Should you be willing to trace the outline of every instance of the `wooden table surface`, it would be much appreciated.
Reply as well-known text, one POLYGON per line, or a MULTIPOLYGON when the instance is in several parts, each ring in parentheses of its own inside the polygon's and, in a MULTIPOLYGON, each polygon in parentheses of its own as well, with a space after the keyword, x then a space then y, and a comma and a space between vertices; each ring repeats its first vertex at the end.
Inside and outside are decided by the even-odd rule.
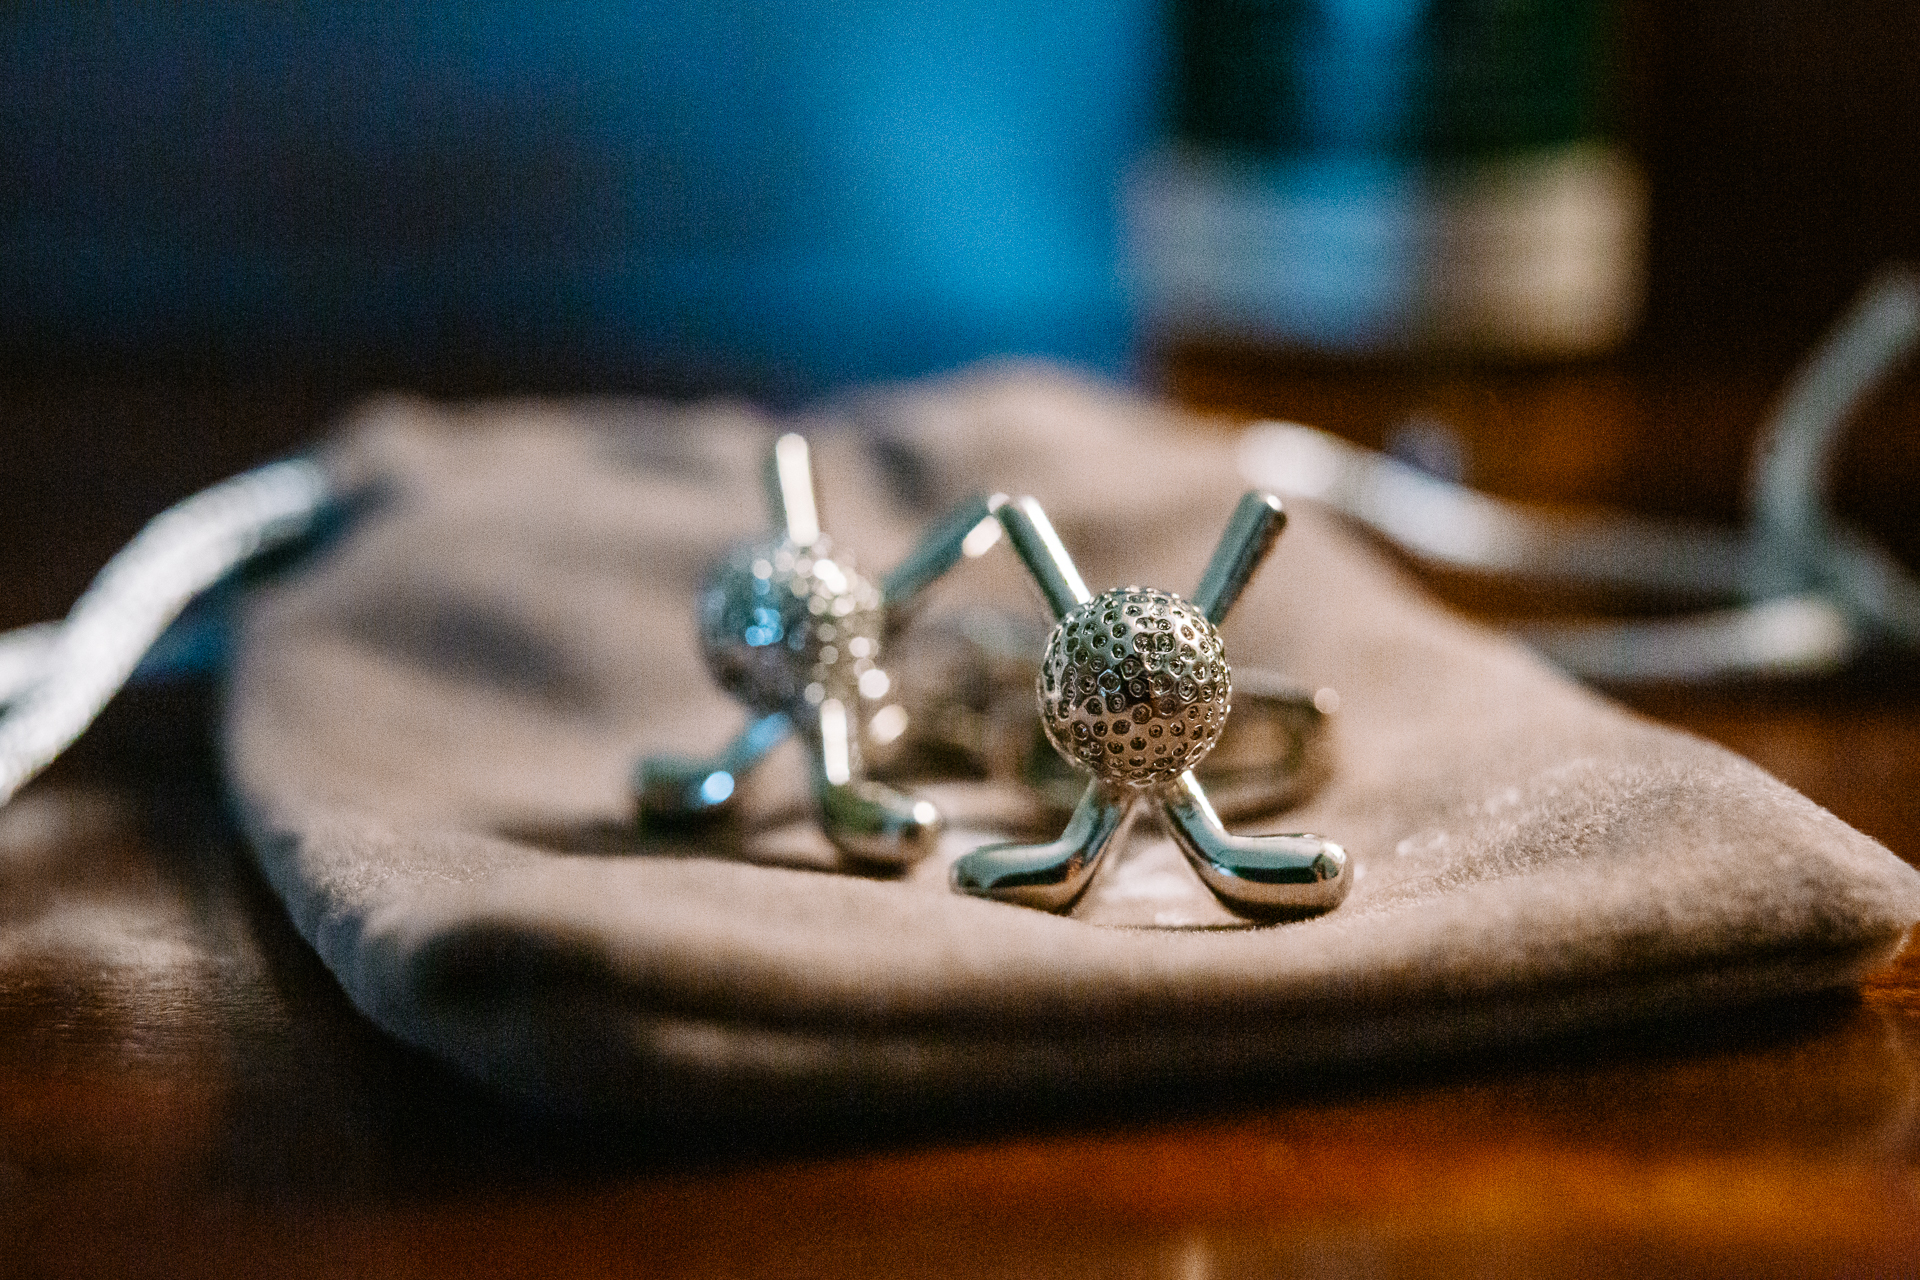
MULTIPOLYGON (((1249 1079, 1207 1095, 1112 1095, 1066 1110, 878 1117, 852 1131, 609 1132, 515 1109, 369 1028, 290 928, 222 816, 207 737, 208 693, 191 688, 126 697, 70 759, 0 812, 0 1276, 240 1275, 1093 1276, 1796 1274, 1920 1273, 1920 955, 1910 954, 1856 993, 1541 1045, 1520 1053, 1383 1067, 1359 1076, 1249 1079)), ((1920 859, 1920 686, 1858 680, 1781 688, 1641 695, 1640 709, 1740 750, 1912 861, 1920 859)))

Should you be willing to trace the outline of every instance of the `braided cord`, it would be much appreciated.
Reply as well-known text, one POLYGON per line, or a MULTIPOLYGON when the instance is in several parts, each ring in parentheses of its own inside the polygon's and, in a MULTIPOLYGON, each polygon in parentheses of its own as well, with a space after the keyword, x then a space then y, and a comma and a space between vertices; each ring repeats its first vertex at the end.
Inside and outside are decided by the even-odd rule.
POLYGON ((310 531, 330 505, 333 491, 324 468, 312 459, 299 458, 269 464, 222 482, 184 500, 157 516, 101 570, 60 625, 45 624, 0 636, 0 696, 12 695, 11 704, 0 718, 0 805, 71 745, 131 677, 142 658, 194 598, 257 555, 310 531))

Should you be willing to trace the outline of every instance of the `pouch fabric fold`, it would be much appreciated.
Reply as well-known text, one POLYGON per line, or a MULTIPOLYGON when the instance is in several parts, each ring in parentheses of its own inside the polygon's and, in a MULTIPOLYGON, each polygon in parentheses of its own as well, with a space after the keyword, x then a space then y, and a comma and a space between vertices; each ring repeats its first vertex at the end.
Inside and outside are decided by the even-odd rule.
MULTIPOLYGON (((705 570, 733 541, 766 532, 758 469, 774 430, 811 434, 827 529, 864 569, 886 569, 951 502, 991 488, 1039 497, 1094 590, 1128 583, 1190 589, 1238 493, 1229 435, 1162 406, 1046 369, 1015 367, 871 393, 789 422, 735 404, 513 403, 454 410, 399 400, 371 407, 345 428, 328 461, 345 483, 378 483, 385 497, 322 561, 249 601, 222 731, 231 786, 267 879, 354 1004, 386 1030, 508 1090, 562 1106, 644 1113, 696 1101, 741 1108, 952 1099, 1030 1089, 1307 1068, 1479 1049, 1849 984, 1893 956, 1920 911, 1920 873, 1740 757, 1634 715, 1571 683, 1513 643, 1449 613, 1329 515, 1304 505, 1223 629, 1229 657, 1338 692, 1330 777, 1304 804, 1241 830, 1310 830, 1343 843, 1357 880, 1346 905, 1313 921, 1234 929, 1149 823, 1069 917, 952 895, 944 871, 1009 809, 977 784, 929 789, 954 815, 940 854, 899 881, 840 874, 808 819, 798 753, 783 748, 742 791, 742 819, 724 830, 655 836, 636 828, 626 776, 641 753, 716 751, 745 716, 705 675, 695 635, 694 598, 705 570)), ((962 625, 991 611, 1043 625, 1043 609, 1003 547, 938 583, 886 661, 912 667, 915 629, 962 625)))

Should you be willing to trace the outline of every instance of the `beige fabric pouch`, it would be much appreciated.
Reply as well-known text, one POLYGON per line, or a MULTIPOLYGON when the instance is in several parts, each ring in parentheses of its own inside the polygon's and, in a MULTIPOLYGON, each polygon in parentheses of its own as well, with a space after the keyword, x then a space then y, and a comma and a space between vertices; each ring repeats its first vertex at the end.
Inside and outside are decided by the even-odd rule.
MULTIPOLYGON (((1329 778, 1304 804, 1239 830, 1311 830, 1345 844, 1358 877, 1347 904, 1319 919, 1250 929, 1232 923, 1147 824, 1070 917, 955 896, 944 885, 951 857, 1023 820, 1021 797, 980 785, 930 784, 954 820, 941 854, 900 881, 840 874, 806 818, 796 755, 776 754, 745 795, 740 823, 706 835, 644 836, 632 824, 627 771, 641 752, 717 750, 744 720, 701 667, 691 605, 704 570, 732 541, 765 532, 758 473, 772 431, 796 426, 813 433, 826 525, 864 568, 885 569, 947 505, 978 489, 1033 493, 1043 502, 1094 590, 1127 583, 1190 588, 1239 492, 1227 440, 1153 404, 1043 370, 1011 368, 867 397, 783 424, 736 405, 506 404, 456 411, 403 402, 372 407, 342 436, 331 462, 347 480, 379 482, 386 500, 319 564, 251 602, 229 694, 223 735, 230 778, 265 874, 354 1004, 383 1028, 508 1090, 559 1105, 644 1114, 695 1104, 772 1109, 1010 1097, 1035 1088, 1127 1086, 1479 1050, 1850 984, 1894 955, 1920 910, 1920 873, 1743 759, 1631 714, 1572 684, 1512 643, 1448 613, 1327 514, 1303 508, 1223 629, 1230 659, 1338 691, 1329 778)), ((949 574, 887 660, 913 670, 916 641, 994 612, 1042 626, 1040 601, 1004 547, 949 574)))

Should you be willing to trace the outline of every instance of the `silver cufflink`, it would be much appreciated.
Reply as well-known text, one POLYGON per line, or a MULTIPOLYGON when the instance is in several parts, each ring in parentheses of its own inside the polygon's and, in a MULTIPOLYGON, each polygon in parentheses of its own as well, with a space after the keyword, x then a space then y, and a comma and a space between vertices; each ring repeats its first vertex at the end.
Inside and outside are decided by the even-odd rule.
POLYGON ((902 563, 877 582, 861 574, 823 533, 807 441, 791 433, 775 442, 765 471, 777 534, 736 547, 715 566, 698 596, 699 638, 708 667, 717 682, 750 710, 749 724, 716 757, 702 759, 661 755, 641 759, 631 777, 643 823, 683 823, 716 817, 728 810, 743 777, 792 732, 799 732, 809 756, 813 796, 822 831, 839 852, 862 869, 903 870, 932 852, 944 824, 934 804, 864 776, 861 746, 867 706, 886 696, 890 679, 879 661, 890 622, 904 605, 964 556, 979 554, 999 538, 984 497, 964 502, 935 527, 902 563))
POLYGON ((1271 549, 1286 520, 1280 502, 1271 494, 1251 491, 1242 498, 1192 598, 1134 586, 1092 595, 1037 501, 996 496, 989 505, 1056 617, 1035 688, 1047 736, 1061 756, 1093 775, 1060 838, 1044 845, 996 844, 978 849, 955 862, 950 881, 958 892, 1054 911, 1066 910, 1082 895, 1105 855, 1122 841, 1140 801, 1158 802, 1176 843, 1207 887, 1233 911, 1256 918, 1318 914, 1339 905, 1351 886, 1350 862, 1340 845, 1308 834, 1237 837, 1227 831, 1193 771, 1217 743, 1231 707, 1231 675, 1217 628, 1271 549))

